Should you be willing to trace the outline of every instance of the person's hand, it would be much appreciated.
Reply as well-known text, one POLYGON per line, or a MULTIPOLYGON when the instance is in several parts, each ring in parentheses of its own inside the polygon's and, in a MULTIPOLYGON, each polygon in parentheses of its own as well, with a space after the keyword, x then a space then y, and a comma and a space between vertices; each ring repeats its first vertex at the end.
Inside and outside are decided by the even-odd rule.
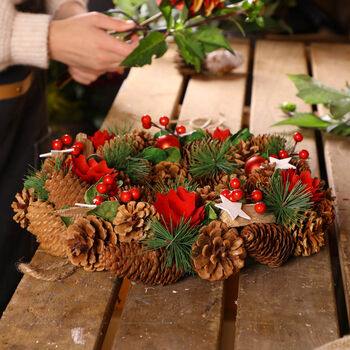
MULTIPOLYGON (((73 79, 79 83, 86 85, 89 85, 98 79, 98 77, 106 73, 105 71, 96 71, 83 68, 79 68, 70 66, 69 65, 68 70, 73 79)), ((123 74, 124 70, 124 68, 123 67, 119 67, 114 71, 120 74, 123 74)))
POLYGON ((82 77, 82 69, 85 73, 84 80, 88 78, 86 74, 89 74, 89 80, 92 78, 91 71, 98 72, 114 72, 120 67, 120 63, 134 50, 138 43, 134 35, 131 43, 126 43, 121 39, 113 37, 106 32, 107 30, 118 31, 125 31, 134 27, 134 23, 131 23, 94 12, 59 20, 52 20, 49 32, 49 50, 50 58, 67 64, 73 72, 73 75, 77 73, 76 69, 78 69, 81 79, 82 77))

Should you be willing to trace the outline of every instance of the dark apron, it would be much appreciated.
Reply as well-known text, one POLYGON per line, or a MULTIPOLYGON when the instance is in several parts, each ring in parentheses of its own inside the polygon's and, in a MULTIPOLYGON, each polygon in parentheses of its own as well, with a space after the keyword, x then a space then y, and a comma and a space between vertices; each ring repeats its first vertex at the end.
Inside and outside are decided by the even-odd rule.
MULTIPOLYGON (((16 263, 21 260, 26 261, 30 260, 36 248, 35 238, 25 230, 21 229, 18 224, 14 222, 12 218, 14 214, 11 207, 12 202, 16 193, 21 191, 23 187, 23 179, 28 169, 28 165, 36 165, 41 146, 47 140, 48 130, 48 120, 46 112, 45 79, 45 71, 39 69, 21 66, 14 66, 0 73, 0 85, 23 81, 33 70, 34 80, 26 95, 6 100, 0 100, 0 200, 0 315, 5 308, 22 276, 16 269, 16 263)), ((41 10, 35 3, 31 10, 41 10)), ((23 4, 21 9, 29 10, 23 4)))

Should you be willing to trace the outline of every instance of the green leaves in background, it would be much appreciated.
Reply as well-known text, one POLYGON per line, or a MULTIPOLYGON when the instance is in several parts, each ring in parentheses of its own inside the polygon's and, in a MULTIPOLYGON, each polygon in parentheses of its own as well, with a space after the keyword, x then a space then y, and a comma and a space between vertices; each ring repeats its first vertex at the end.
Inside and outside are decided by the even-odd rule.
POLYGON ((301 127, 312 128, 312 127, 317 128, 325 128, 333 123, 326 122, 311 113, 294 113, 294 116, 290 117, 290 118, 274 124, 271 126, 289 125, 293 125, 301 127))
POLYGON ((168 48, 165 38, 161 33, 157 32, 152 32, 141 40, 138 47, 121 63, 121 66, 133 67, 134 66, 140 67, 146 64, 152 64, 152 57, 155 56, 158 58, 164 55, 168 48))
POLYGON ((166 21, 168 30, 169 29, 172 28, 173 21, 172 14, 172 9, 171 2, 168 0, 162 0, 159 6, 159 8, 163 15, 166 21))
POLYGON ((95 208, 87 212, 87 214, 91 214, 99 217, 112 223, 117 213, 120 203, 117 201, 105 201, 99 205, 95 208))

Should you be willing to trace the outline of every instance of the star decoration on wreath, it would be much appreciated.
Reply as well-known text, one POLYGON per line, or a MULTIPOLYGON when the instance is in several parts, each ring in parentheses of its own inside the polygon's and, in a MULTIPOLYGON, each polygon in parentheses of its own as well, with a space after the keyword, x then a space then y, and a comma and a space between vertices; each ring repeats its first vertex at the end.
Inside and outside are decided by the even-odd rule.
POLYGON ((275 170, 280 169, 284 170, 292 168, 292 169, 296 169, 297 168, 293 165, 289 163, 292 158, 293 157, 290 157, 282 159, 278 159, 273 157, 269 157, 269 164, 276 164, 275 169, 275 170))
POLYGON ((238 217, 242 217, 248 220, 252 219, 242 210, 242 203, 238 202, 232 202, 228 199, 222 195, 220 195, 220 196, 222 203, 215 204, 216 207, 225 211, 231 216, 232 220, 234 220, 238 217))

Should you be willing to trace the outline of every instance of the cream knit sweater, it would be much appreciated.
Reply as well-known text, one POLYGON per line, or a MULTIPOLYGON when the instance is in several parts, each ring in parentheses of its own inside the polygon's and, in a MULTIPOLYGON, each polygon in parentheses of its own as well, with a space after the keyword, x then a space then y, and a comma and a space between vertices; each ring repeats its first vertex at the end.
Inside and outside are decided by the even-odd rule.
MULTIPOLYGON (((17 0, 0 0, 0 72, 12 65, 23 65, 34 66, 44 68, 48 68, 48 31, 51 18, 63 3, 71 0, 45 0, 47 12, 49 14, 33 14, 18 12, 15 8, 15 3, 21 2, 17 0)), ((78 2, 85 6, 84 0, 72 0, 78 2)))

